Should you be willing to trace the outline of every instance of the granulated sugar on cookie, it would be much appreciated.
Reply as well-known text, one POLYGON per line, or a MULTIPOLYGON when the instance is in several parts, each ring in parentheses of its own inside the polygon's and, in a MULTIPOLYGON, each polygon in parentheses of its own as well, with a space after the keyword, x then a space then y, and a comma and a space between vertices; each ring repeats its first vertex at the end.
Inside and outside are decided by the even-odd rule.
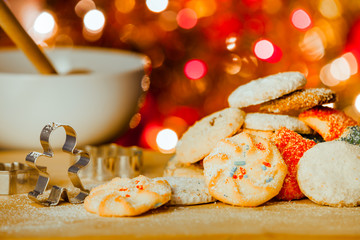
POLYGON ((275 131, 279 128, 284 127, 295 132, 306 134, 309 134, 313 132, 311 128, 307 126, 304 122, 301 121, 296 117, 285 115, 272 114, 260 113, 248 113, 245 118, 244 128, 249 129, 268 131, 275 131))
POLYGON ((205 183, 204 179, 195 178, 187 177, 161 177, 156 179, 162 180, 166 180, 170 184, 172 192, 171 198, 168 204, 171 205, 193 205, 207 203, 216 201, 210 194, 208 189, 205 183))
POLYGON ((255 105, 275 99, 299 89, 303 88, 307 82, 305 76, 298 72, 283 72, 254 80, 244 85, 239 86, 238 88, 229 95, 228 100, 229 106, 232 107, 243 108, 248 106, 255 105))
POLYGON ((307 197, 316 203, 324 205, 339 207, 345 206, 350 207, 360 205, 360 147, 341 141, 331 141, 329 142, 319 143, 309 150, 305 152, 298 164, 298 169, 297 178, 300 189, 307 197))
POLYGON ((219 140, 234 135, 240 129, 244 122, 245 114, 242 110, 235 108, 227 108, 205 117, 197 122, 186 131, 178 142, 176 149, 176 157, 179 162, 186 163, 194 163, 204 158, 214 147, 219 140))

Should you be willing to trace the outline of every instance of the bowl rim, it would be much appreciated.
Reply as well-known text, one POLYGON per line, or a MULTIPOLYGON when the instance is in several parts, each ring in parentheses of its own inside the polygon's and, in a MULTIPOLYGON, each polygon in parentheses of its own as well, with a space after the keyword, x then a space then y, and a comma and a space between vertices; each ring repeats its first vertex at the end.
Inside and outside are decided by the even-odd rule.
MULTIPOLYGON (((94 46, 80 46, 61 46, 49 48, 44 48, 45 53, 59 50, 64 51, 72 50, 79 51, 85 51, 100 52, 117 53, 135 57, 143 63, 141 65, 131 68, 125 72, 130 73, 138 72, 140 70, 147 72, 151 71, 151 60, 147 55, 140 53, 128 50, 113 48, 94 46)), ((124 74, 124 72, 91 72, 91 74, 87 73, 79 73, 67 75, 65 74, 48 74, 44 75, 37 72, 35 73, 29 73, 7 72, 0 72, 0 76, 5 77, 14 77, 18 78, 31 77, 37 76, 39 78, 52 78, 50 79, 62 78, 65 76, 68 78, 89 76, 90 75, 95 76, 99 75, 104 76, 124 74)), ((2 52, 23 52, 15 46, 6 46, 4 47, 0 47, 0 56, 2 52)))

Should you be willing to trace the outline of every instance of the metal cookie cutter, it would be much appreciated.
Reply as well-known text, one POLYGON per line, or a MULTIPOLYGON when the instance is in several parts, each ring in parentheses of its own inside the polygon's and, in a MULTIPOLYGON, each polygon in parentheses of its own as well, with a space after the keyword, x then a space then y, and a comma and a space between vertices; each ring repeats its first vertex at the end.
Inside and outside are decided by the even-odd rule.
POLYGON ((133 146, 134 147, 123 147, 116 144, 106 144, 108 145, 94 146, 85 146, 85 150, 89 152, 91 160, 88 166, 85 167, 83 171, 80 172, 80 176, 83 178, 87 178, 98 181, 107 181, 115 177, 125 177, 132 178, 137 176, 141 173, 142 165, 142 152, 141 148, 133 146))
POLYGON ((28 193, 29 198, 46 206, 57 205, 60 201, 62 199, 71 203, 82 203, 90 191, 84 188, 78 175, 79 170, 87 165, 90 160, 89 155, 86 151, 82 151, 75 148, 76 144, 76 132, 71 126, 54 123, 50 123, 43 128, 40 135, 40 141, 43 149, 43 153, 35 152, 30 152, 26 157, 26 162, 32 167, 39 171, 39 176, 34 190, 28 193), (61 187, 54 185, 51 189, 48 199, 44 201, 40 200, 41 195, 43 194, 47 187, 50 177, 46 170, 42 169, 36 164, 36 160, 41 156, 51 158, 54 154, 49 142, 50 134, 59 127, 64 127, 66 134, 66 139, 62 149, 63 151, 76 156, 81 156, 73 165, 68 168, 68 175, 72 183, 76 188, 80 189, 80 193, 75 198, 69 198, 66 188, 61 187))
MULTIPOLYGON (((10 163, 0 163, 0 195, 7 195, 18 194, 28 192, 33 188, 39 175, 36 170, 22 163, 16 162, 10 163)), ((40 167, 43 169, 46 171, 46 167, 40 167)))

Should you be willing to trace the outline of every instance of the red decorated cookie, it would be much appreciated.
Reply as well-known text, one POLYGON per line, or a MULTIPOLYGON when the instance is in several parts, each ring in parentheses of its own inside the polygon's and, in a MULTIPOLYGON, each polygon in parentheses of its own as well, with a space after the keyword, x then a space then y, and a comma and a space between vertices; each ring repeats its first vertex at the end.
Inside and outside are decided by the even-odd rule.
POLYGON ((314 141, 303 138, 302 136, 284 127, 282 127, 275 132, 272 138, 272 140, 275 144, 279 150, 288 168, 288 173, 285 178, 282 188, 276 198, 282 200, 287 200, 300 199, 304 197, 304 195, 299 188, 298 183, 296 178, 297 174, 297 165, 300 159, 306 151, 312 147, 316 144, 314 141))
POLYGON ((343 112, 339 110, 327 107, 319 106, 312 108, 303 112, 299 115, 299 119, 309 126, 321 135, 325 141, 331 141, 336 139, 340 137, 347 127, 357 125, 357 122, 348 116, 343 112))

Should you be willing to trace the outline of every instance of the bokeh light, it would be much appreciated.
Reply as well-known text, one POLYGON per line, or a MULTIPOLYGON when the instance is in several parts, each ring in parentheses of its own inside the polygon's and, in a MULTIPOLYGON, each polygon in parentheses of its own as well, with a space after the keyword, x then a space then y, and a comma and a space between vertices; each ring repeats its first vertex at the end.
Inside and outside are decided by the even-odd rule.
POLYGON ((186 8, 179 11, 176 18, 178 25, 182 28, 186 29, 190 29, 194 27, 196 25, 197 21, 197 16, 195 11, 189 8, 186 8))
POLYGON ((122 13, 128 13, 134 9, 135 5, 135 0, 115 0, 115 6, 118 11, 122 13))
POLYGON ((174 152, 175 150, 175 148, 178 141, 178 137, 174 130, 168 129, 163 129, 157 134, 156 138, 156 142, 158 147, 161 152, 167 152, 165 153, 174 152))
POLYGON ((192 59, 194 60, 189 60, 185 65, 184 70, 185 76, 192 80, 196 80, 202 78, 206 75, 207 71, 207 67, 204 61, 197 59, 192 59))
POLYGON ((300 30, 306 30, 310 28, 312 24, 312 23, 311 19, 309 15, 305 10, 301 9, 296 9, 298 10, 294 10, 291 15, 291 21, 294 27, 300 30))
POLYGON ((307 59, 311 61, 315 61, 319 60, 324 57, 325 53, 325 51, 326 39, 324 34, 320 28, 316 27, 314 27, 306 32, 301 42, 300 40, 299 46, 301 50, 304 54, 307 59))
POLYGON ((197 17, 200 18, 211 16, 214 14, 217 8, 217 5, 215 0, 191 0, 186 3, 186 7, 192 9, 196 12, 197 17))
POLYGON ((146 5, 150 11, 158 13, 163 11, 167 8, 168 4, 168 0, 146 0, 146 5))
POLYGON ((89 12, 91 10, 96 9, 96 5, 95 5, 94 1, 90 0, 81 0, 76 4, 75 9, 75 13, 76 13, 78 17, 83 18, 87 12, 89 12))
POLYGON ((274 53, 274 47, 272 43, 270 41, 266 40, 259 40, 259 41, 255 43, 254 52, 256 56, 260 59, 265 60, 271 58, 274 53))
POLYGON ((338 18, 342 13, 341 4, 336 0, 321 0, 319 6, 319 10, 322 15, 327 18, 332 19, 338 18))
POLYGON ((88 31, 97 32, 102 30, 104 26, 105 22, 105 18, 104 14, 100 11, 96 9, 92 10, 91 10, 85 14, 83 22, 84 22, 84 25, 88 31))
POLYGON ((360 94, 356 96, 355 100, 355 104, 354 104, 357 111, 360 113, 360 94))
POLYGON ((48 12, 42 12, 36 19, 34 23, 34 29, 36 33, 43 34, 47 34, 52 33, 55 27, 55 20, 53 16, 48 12))
POLYGON ((236 44, 237 38, 236 36, 231 36, 227 38, 226 39, 226 48, 229 50, 234 50, 236 48, 236 44))
POLYGON ((341 82, 333 76, 330 71, 331 64, 326 64, 325 66, 321 68, 320 73, 320 79, 323 84, 329 87, 332 87, 337 85, 341 82))
POLYGON ((342 81, 349 79, 351 75, 350 71, 350 67, 347 61, 344 57, 342 57, 335 59, 330 65, 330 72, 335 79, 342 81))

